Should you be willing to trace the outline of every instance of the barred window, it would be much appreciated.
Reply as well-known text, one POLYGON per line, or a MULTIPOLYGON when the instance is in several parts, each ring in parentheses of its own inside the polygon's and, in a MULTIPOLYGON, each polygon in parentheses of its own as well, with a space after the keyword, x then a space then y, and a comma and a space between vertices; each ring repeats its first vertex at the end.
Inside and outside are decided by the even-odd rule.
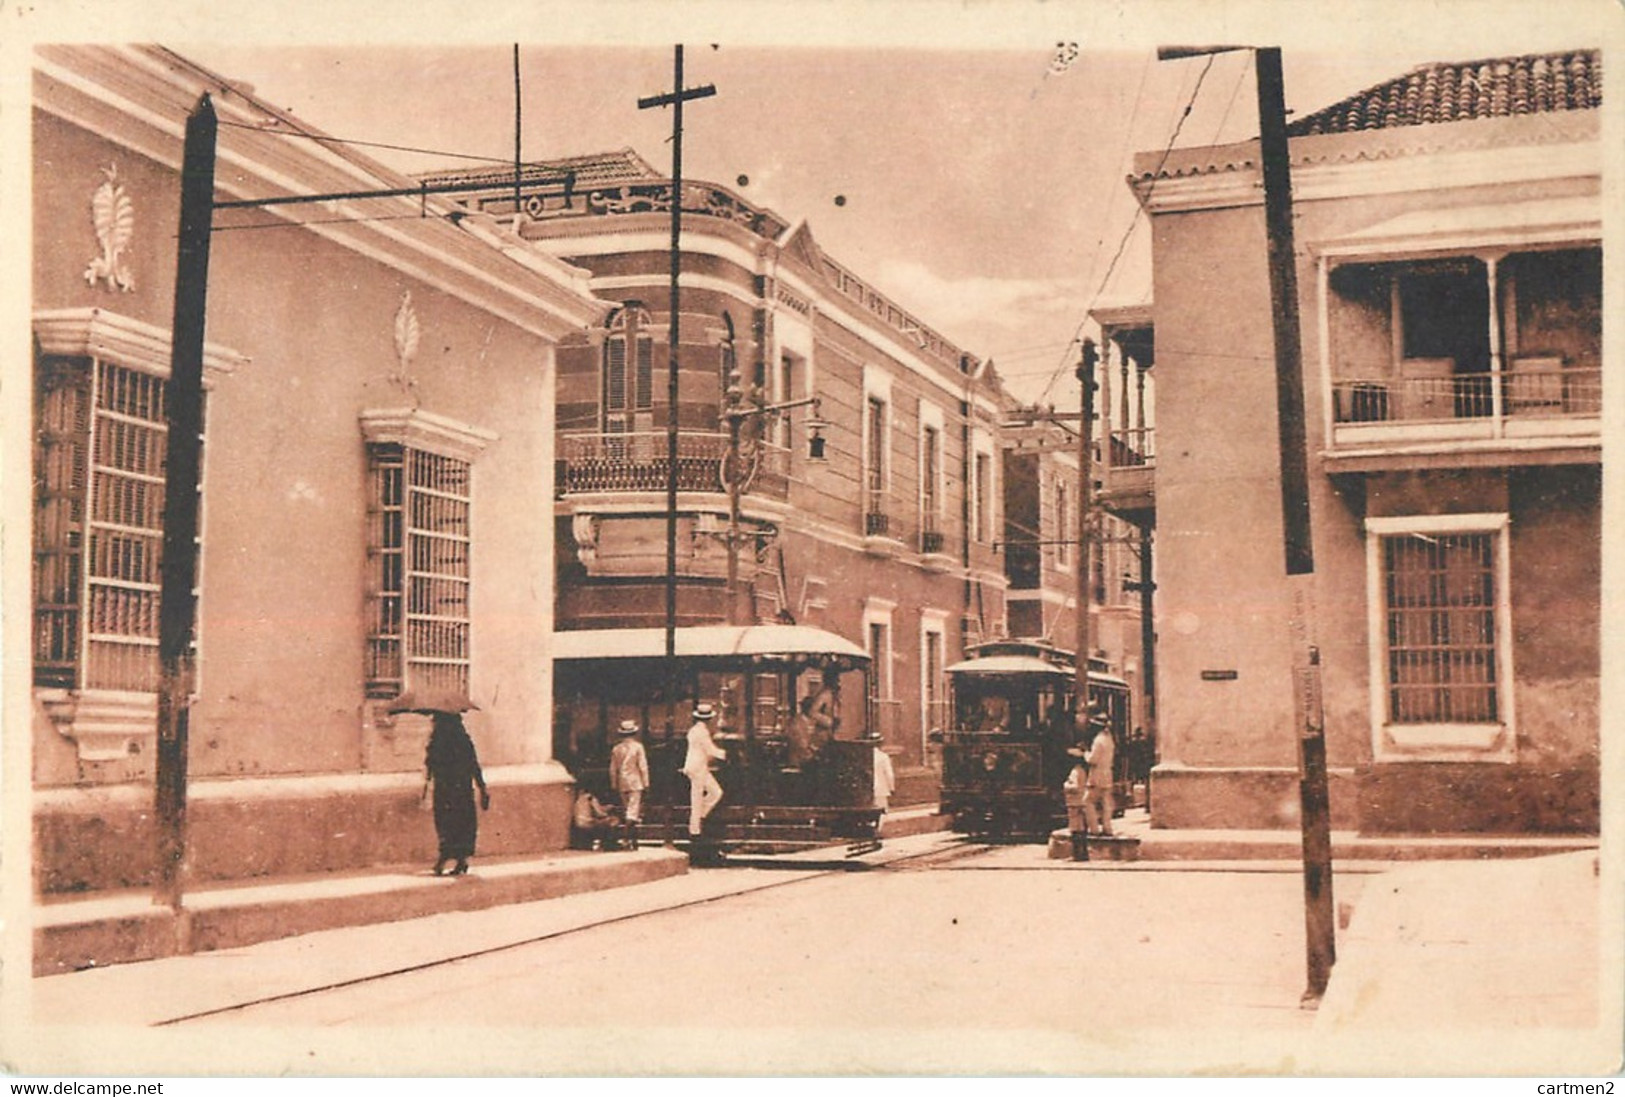
POLYGON ((1386 603, 1388 720, 1392 723, 1485 723, 1498 721, 1495 540, 1489 532, 1417 534, 1382 537, 1386 603))
POLYGON ((95 357, 46 357, 39 362, 35 412, 34 679, 39 686, 130 691, 155 691, 159 682, 158 643, 165 472, 167 380, 95 357))
POLYGON ((406 689, 468 692, 470 656, 470 462, 396 442, 375 442, 368 446, 370 468, 372 585, 370 595, 367 696, 391 699, 406 689))

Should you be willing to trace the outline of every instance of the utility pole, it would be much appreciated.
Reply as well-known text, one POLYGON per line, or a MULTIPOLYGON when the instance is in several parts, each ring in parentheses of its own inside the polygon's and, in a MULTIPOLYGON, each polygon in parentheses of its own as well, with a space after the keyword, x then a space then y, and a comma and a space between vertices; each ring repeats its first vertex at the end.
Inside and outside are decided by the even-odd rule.
POLYGON ((824 461, 824 441, 821 432, 826 425, 820 417, 821 398, 813 395, 772 404, 758 405, 746 400, 739 371, 735 369, 730 372, 723 413, 728 429, 728 451, 723 467, 723 478, 729 497, 729 524, 725 535, 727 546, 726 597, 728 625, 747 625, 741 610, 739 591, 739 553, 742 542, 756 539, 756 534, 745 534, 741 529, 742 494, 756 473, 761 452, 759 440, 751 442, 755 452, 750 460, 745 460, 741 435, 744 423, 751 419, 776 417, 794 409, 809 406, 814 410, 806 425, 809 431, 809 462, 824 461))
POLYGON ((668 106, 673 107, 672 172, 670 203, 670 249, 668 345, 665 618, 665 644, 667 711, 667 736, 673 735, 676 724, 677 670, 675 648, 676 616, 677 518, 679 416, 679 365, 682 171, 683 103, 717 94, 713 84, 684 89, 682 44, 674 46, 674 91, 638 99, 639 110, 668 106))
POLYGON ((155 816, 157 824, 157 873, 154 903, 181 912, 187 845, 186 825, 189 707, 194 677, 192 646, 195 632, 195 596, 202 419, 202 385, 208 271, 213 207, 217 120, 209 95, 204 93, 187 120, 184 137, 170 375, 166 396, 167 440, 158 652, 160 673, 155 766, 155 816))
POLYGON ((1089 734, 1089 655, 1092 648, 1090 601, 1092 581, 1090 530, 1093 494, 1092 461, 1095 373, 1098 362, 1098 352, 1094 341, 1086 338, 1082 344, 1076 375, 1082 385, 1079 424, 1077 534, 1075 699, 1074 719, 1079 745, 1086 745, 1089 734))
MULTIPOLYGON (((1297 726, 1305 906, 1307 985, 1302 1004, 1316 1007, 1324 994, 1335 959, 1335 934, 1328 790, 1319 651, 1314 638, 1313 576, 1314 568, 1308 490, 1306 428, 1303 397, 1301 337, 1295 258, 1289 154, 1280 48, 1255 48, 1260 150, 1274 342, 1285 569, 1292 605, 1289 625, 1294 649, 1294 709, 1297 726)), ((1223 47, 1159 49, 1159 59, 1193 56, 1239 48, 1223 47)))
POLYGON ((1063 537, 1053 542, 1040 539, 1009 543, 1036 546, 1048 544, 1077 544, 1075 615, 1076 651, 1074 674, 1075 703, 1074 724, 1080 742, 1088 737, 1088 660, 1092 646, 1090 604, 1092 573, 1090 548, 1093 502, 1092 460, 1095 376, 1100 357, 1093 339, 1084 339, 1081 345, 1080 360, 1075 372, 1081 387, 1080 411, 1076 413, 1028 408, 1018 412, 1007 426, 1024 426, 1039 422, 1060 424, 1078 420, 1078 505, 1073 541, 1063 537))

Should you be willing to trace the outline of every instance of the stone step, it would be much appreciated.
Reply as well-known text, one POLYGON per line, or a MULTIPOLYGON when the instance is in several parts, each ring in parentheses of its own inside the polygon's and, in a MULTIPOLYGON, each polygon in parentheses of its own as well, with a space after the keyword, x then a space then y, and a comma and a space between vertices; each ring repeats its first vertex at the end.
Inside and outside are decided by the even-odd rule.
POLYGON ((186 893, 180 913, 153 903, 151 890, 101 892, 84 898, 51 898, 34 907, 34 974, 52 975, 91 967, 241 946, 326 929, 400 920, 453 911, 467 911, 641 883, 687 872, 687 855, 657 846, 637 851, 614 853, 563 852, 535 859, 477 859, 469 875, 435 877, 426 867, 416 866, 204 885, 186 893))

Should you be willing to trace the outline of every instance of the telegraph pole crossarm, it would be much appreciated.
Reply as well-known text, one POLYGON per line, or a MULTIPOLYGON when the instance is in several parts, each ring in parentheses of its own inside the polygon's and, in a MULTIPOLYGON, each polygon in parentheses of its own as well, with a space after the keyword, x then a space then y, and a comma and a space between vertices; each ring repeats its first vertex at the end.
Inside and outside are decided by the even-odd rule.
POLYGON ((679 413, 679 367, 681 238, 683 103, 717 94, 714 85, 684 88, 682 44, 674 46, 674 90, 638 99, 638 109, 673 107, 671 196, 670 201, 670 257, 668 327, 668 355, 665 614, 665 648, 668 737, 675 733, 677 696, 676 633, 676 580, 679 413))

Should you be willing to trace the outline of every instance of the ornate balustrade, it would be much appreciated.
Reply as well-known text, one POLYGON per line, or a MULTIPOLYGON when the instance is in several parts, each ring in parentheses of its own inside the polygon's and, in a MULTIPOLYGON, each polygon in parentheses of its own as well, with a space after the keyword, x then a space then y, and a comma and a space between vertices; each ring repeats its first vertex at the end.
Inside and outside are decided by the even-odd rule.
MULTIPOLYGON (((668 438, 664 431, 561 434, 558 440, 557 491, 564 496, 592 493, 657 493, 666 491, 668 476, 668 438)), ((724 433, 684 431, 678 435, 677 484, 679 492, 726 492, 728 437, 724 433)), ((788 493, 789 451, 775 444, 746 442, 741 451, 744 491, 783 500, 788 493)))

